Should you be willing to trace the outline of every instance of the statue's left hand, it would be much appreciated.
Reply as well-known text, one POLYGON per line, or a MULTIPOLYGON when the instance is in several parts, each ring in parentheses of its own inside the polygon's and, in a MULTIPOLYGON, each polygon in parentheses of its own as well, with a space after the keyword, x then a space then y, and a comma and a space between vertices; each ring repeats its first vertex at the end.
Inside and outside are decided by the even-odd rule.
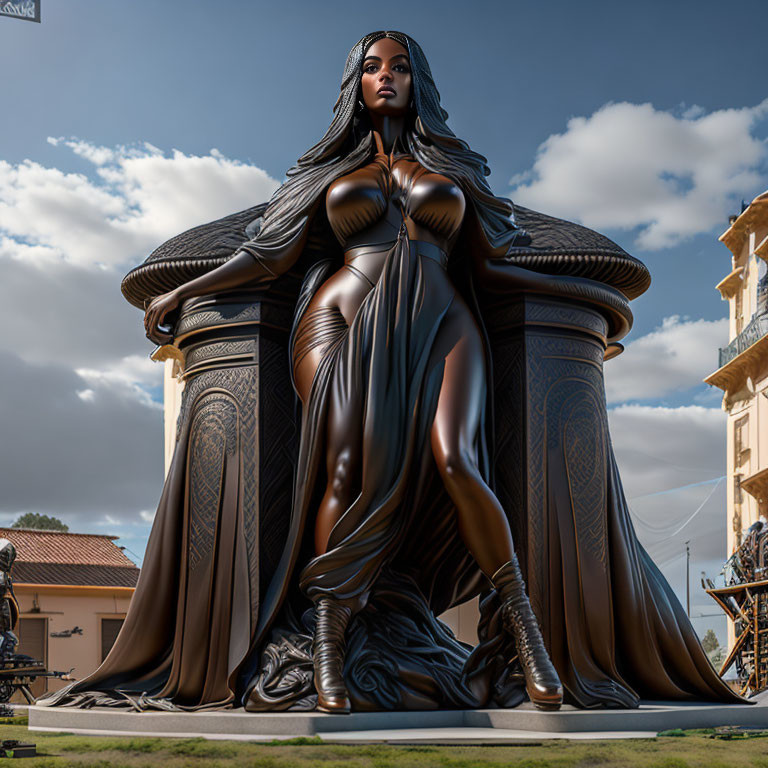
POLYGON ((151 302, 147 308, 145 313, 144 324, 147 337, 158 345, 169 344, 172 340, 172 334, 165 332, 159 327, 167 315, 175 310, 180 305, 180 298, 176 290, 155 297, 151 302))

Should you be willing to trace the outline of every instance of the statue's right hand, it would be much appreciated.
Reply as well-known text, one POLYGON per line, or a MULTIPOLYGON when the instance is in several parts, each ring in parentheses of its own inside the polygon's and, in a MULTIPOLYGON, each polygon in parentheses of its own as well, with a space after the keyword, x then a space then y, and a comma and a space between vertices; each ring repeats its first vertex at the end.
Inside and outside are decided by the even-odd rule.
POLYGON ((178 292, 174 290, 154 298, 146 309, 144 321, 146 336, 152 341, 159 345, 170 343, 173 337, 172 334, 162 331, 159 326, 163 324, 165 317, 179 306, 180 302, 180 298, 178 292))

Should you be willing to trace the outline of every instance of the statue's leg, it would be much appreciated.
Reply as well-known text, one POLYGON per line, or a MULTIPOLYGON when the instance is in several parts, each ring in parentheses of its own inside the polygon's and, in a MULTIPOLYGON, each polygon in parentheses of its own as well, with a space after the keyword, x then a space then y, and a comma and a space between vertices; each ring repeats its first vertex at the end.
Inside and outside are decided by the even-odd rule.
POLYGON ((536 706, 545 709, 558 708, 562 701, 562 686, 545 648, 538 624, 527 597, 524 580, 516 556, 507 518, 496 496, 483 479, 478 466, 478 438, 485 413, 486 381, 485 358, 480 334, 469 311, 458 303, 437 339, 438 349, 446 349, 444 373, 431 435, 433 453, 444 484, 457 510, 460 533, 479 566, 494 584, 500 599, 505 630, 513 635, 525 676, 528 695, 536 706))
POLYGON ((335 524, 349 507, 360 490, 360 444, 361 436, 360 393, 341 393, 333 390, 329 404, 327 425, 326 460, 327 481, 326 489, 318 509, 315 528, 315 548, 317 556, 325 553, 331 532, 335 524))
MULTIPOLYGON (((315 520, 315 547, 317 555, 325 554, 331 530, 352 501, 353 484, 359 481, 359 419, 355 418, 357 411, 353 396, 338 391, 332 386, 327 410, 326 455, 327 485, 315 520)), ((351 609, 328 595, 315 600, 315 632, 313 642, 314 681, 318 696, 318 709, 339 714, 349 712, 351 707, 343 675, 346 628, 351 617, 351 609)), ((323 354, 323 348, 316 347, 302 362, 301 381, 311 380, 323 354), (315 369, 309 369, 314 362, 315 369)))
POLYGON ((445 355, 444 373, 431 434, 431 444, 437 466, 447 491, 456 507, 461 536, 481 569, 490 578, 515 555, 509 523, 498 499, 483 479, 478 467, 478 442, 482 420, 485 416, 486 386, 486 368, 482 337, 467 309, 465 313, 453 313, 441 331, 436 345, 445 355))
MULTIPOLYGON (((353 500, 353 491, 359 488, 360 464, 359 459, 360 421, 359 417, 360 409, 355 393, 341 393, 332 388, 328 409, 326 441, 326 470, 327 476, 326 489, 318 509, 315 527, 315 554, 320 555, 326 552, 328 540, 333 527, 353 500)), ((297 389, 301 400, 306 403, 313 378, 328 346, 318 345, 305 354, 296 370, 297 389)))
MULTIPOLYGON (((331 530, 353 501, 353 487, 359 487, 360 393, 345 391, 341 381, 334 378, 328 392, 326 428, 326 490, 319 506, 315 523, 315 547, 317 555, 325 554, 331 530)), ((307 403, 318 366, 348 327, 370 286, 357 276, 347 271, 341 271, 328 280, 317 293, 307 309, 297 329, 294 351, 294 373, 298 394, 303 403, 307 403)), ((318 709, 329 712, 345 713, 350 711, 350 703, 343 675, 346 629, 351 617, 351 607, 330 596, 325 595, 315 600, 315 630, 312 647, 315 685, 318 695, 318 709)))

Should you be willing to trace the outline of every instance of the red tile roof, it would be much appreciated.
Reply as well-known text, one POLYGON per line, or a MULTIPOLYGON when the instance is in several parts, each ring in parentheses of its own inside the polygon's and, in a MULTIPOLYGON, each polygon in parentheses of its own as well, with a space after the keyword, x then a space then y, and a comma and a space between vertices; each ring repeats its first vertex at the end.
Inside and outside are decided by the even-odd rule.
POLYGON ((12 542, 18 552, 11 574, 15 584, 45 584, 95 586, 135 586, 140 570, 113 542, 118 537, 105 535, 68 533, 27 529, 0 528, 0 537, 12 542))
POLYGON ((0 538, 8 539, 15 546, 17 553, 17 563, 26 562, 67 564, 74 565, 97 565, 136 568, 135 564, 112 542, 119 537, 105 535, 69 533, 28 529, 0 528, 0 538))
POLYGON ((12 576, 16 585, 25 584, 93 586, 115 587, 135 587, 138 580, 139 572, 138 568, 91 565, 79 565, 17 562, 13 566, 12 576))

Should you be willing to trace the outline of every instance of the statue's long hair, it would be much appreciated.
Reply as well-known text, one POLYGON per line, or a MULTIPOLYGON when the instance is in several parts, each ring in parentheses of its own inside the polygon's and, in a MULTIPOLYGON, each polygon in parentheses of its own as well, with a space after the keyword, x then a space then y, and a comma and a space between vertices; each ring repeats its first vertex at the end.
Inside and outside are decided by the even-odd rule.
POLYGON ((467 143, 455 136, 446 123, 448 113, 443 109, 426 57, 417 42, 401 32, 379 31, 364 36, 350 51, 345 66, 339 96, 334 106, 334 118, 322 139, 307 151, 287 173, 287 180, 273 195, 265 212, 257 240, 270 250, 277 249, 299 234, 313 205, 330 183, 364 164, 372 154, 371 124, 366 109, 360 109, 362 65, 366 53, 375 42, 386 37, 400 43, 408 52, 412 77, 412 108, 405 135, 409 152, 427 170, 444 175, 459 185, 473 203, 480 223, 491 245, 497 247, 514 240, 513 235, 518 231, 514 223, 512 203, 508 199, 495 196, 484 178, 490 173, 486 158, 470 149, 467 143))

